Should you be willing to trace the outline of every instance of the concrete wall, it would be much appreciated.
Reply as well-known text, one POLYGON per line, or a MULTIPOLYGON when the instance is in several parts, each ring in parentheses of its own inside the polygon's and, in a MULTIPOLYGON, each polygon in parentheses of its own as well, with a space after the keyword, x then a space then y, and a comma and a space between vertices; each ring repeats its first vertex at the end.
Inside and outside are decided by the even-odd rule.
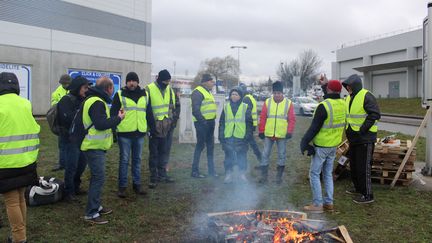
POLYGON ((394 73, 380 74, 374 75, 372 76, 373 82, 373 87, 372 91, 373 93, 376 97, 387 98, 387 97, 389 93, 389 82, 394 81, 399 81, 399 89, 400 91, 399 96, 404 98, 407 94, 407 90, 403 87, 406 87, 406 73, 404 72, 400 72, 398 73, 394 73))
POLYGON ((34 115, 44 115, 50 106, 50 100, 51 94, 58 85, 58 80, 61 75, 67 72, 69 68, 77 69, 92 70, 122 73, 123 79, 129 71, 135 71, 139 75, 141 82, 141 86, 150 82, 151 68, 151 64, 147 63, 102 57, 97 57, 88 55, 42 50, 0 45, 0 62, 32 65, 32 83, 31 88, 33 111, 34 115))

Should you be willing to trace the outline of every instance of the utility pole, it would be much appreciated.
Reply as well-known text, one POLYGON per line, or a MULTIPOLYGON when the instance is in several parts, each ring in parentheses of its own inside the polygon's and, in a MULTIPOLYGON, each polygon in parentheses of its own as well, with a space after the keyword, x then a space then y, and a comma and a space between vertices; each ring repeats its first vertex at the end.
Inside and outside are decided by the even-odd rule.
POLYGON ((238 87, 240 83, 240 49, 247 49, 247 46, 232 46, 229 48, 233 49, 237 49, 238 55, 238 70, 239 68, 238 72, 239 70, 238 77, 238 85, 237 83, 238 87))

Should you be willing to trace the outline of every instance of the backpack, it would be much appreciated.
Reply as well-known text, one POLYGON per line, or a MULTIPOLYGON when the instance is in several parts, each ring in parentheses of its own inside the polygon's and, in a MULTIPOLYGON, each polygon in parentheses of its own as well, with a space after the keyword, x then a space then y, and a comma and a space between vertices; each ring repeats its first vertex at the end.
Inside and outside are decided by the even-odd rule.
MULTIPOLYGON (((68 133, 67 129, 62 126, 59 124, 59 120, 58 103, 56 103, 48 110, 46 114, 46 118, 48 122, 50 129, 55 135, 60 136, 58 135, 63 135, 68 133)), ((73 102, 75 102, 76 101, 76 97, 72 95, 68 94, 64 96, 66 96, 73 102)))
POLYGON ((84 104, 87 99, 82 102, 74 117, 68 132, 70 141, 77 144, 81 144, 87 134, 89 129, 93 126, 93 122, 87 129, 84 128, 83 119, 82 121, 83 114, 83 110, 84 104))
POLYGON ((53 177, 39 177, 39 185, 29 186, 26 188, 25 197, 27 205, 32 206, 36 206, 50 204, 60 201, 63 197, 64 191, 64 182, 60 180, 53 177))

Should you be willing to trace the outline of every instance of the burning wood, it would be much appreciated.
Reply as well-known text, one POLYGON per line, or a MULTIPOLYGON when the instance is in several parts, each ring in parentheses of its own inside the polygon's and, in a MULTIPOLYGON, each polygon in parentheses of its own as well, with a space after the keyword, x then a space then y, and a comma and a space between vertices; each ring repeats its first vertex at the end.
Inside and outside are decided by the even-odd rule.
POLYGON ((276 243, 283 242, 352 242, 344 226, 340 226, 335 228, 324 230, 322 227, 323 221, 313 220, 306 220, 306 214, 298 212, 265 210, 263 211, 256 211, 234 212, 208 214, 209 218, 209 227, 211 231, 210 236, 212 242, 246 243, 247 242, 272 242, 276 243))

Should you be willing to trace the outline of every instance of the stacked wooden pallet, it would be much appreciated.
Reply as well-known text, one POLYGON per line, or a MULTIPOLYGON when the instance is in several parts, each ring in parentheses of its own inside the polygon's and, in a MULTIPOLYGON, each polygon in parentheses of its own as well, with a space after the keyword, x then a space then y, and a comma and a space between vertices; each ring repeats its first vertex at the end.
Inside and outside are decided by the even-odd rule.
MULTIPOLYGON (((389 183, 393 180, 399 168, 404 157, 408 150, 412 145, 410 140, 402 141, 404 140, 391 140, 390 143, 383 143, 382 141, 378 140, 376 144, 373 157, 372 174, 372 179, 377 180, 382 184, 389 183)), ((403 185, 407 185, 411 182, 412 178, 412 174, 415 170, 414 163, 416 159, 416 148, 414 148, 407 162, 406 163, 397 182, 403 185)))
POLYGON ((349 148, 349 144, 347 140, 344 140, 338 147, 336 153, 336 159, 337 163, 333 172, 333 179, 336 180, 348 169, 349 169, 349 160, 346 156, 347 153, 349 148))

